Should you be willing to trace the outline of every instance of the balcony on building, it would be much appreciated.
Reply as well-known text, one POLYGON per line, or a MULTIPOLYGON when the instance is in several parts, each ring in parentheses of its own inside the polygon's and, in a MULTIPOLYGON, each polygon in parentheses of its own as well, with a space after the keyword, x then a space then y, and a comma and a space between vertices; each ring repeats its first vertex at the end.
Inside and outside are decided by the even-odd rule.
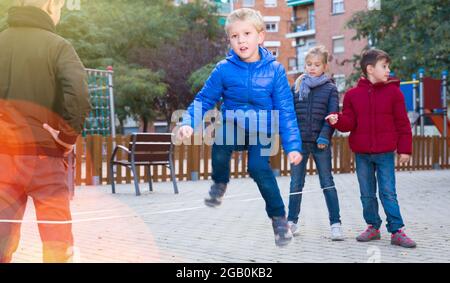
POLYGON ((287 4, 287 6, 292 7, 308 5, 314 4, 314 0, 286 0, 287 4))
POLYGON ((315 19, 314 0, 287 0, 287 5, 293 8, 292 18, 290 22, 288 27, 289 33, 285 34, 287 38, 298 38, 305 37, 314 36, 316 32, 315 29, 315 19))

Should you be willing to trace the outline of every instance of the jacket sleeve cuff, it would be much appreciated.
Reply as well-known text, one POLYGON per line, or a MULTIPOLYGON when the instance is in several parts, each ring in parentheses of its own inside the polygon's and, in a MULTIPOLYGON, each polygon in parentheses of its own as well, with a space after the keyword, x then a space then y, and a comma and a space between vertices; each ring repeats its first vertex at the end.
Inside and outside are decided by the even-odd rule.
POLYGON ((303 149, 302 151, 302 144, 300 144, 300 145, 292 147, 293 146, 288 147, 283 145, 283 147, 286 155, 287 154, 288 154, 292 152, 297 152, 302 153, 303 149))
POLYGON ((322 144, 329 145, 330 143, 330 141, 328 139, 321 137, 320 136, 317 140, 317 144, 322 144))
MULTIPOLYGON (((326 120, 326 121, 330 127, 331 126, 332 128, 336 128, 336 127, 339 123, 339 119, 338 122, 334 125, 332 125, 329 121, 329 119, 326 120)), ((330 115, 335 114, 340 116, 340 113, 338 112, 332 112, 327 115, 330 115)))
POLYGON ((65 133, 61 131, 58 136, 59 139, 63 142, 71 145, 75 144, 78 137, 78 135, 75 136, 66 134, 65 133))
POLYGON ((398 154, 401 154, 412 155, 412 149, 404 149, 398 148, 397 151, 398 154))

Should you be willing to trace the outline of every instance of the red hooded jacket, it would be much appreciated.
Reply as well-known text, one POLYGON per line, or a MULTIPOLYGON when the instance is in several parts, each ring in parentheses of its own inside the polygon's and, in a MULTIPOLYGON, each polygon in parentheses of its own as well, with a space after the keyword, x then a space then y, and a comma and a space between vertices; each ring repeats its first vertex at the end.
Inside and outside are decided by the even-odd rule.
POLYGON ((408 119, 404 97, 399 87, 401 83, 395 79, 390 79, 386 82, 373 84, 366 78, 361 78, 355 88, 349 90, 346 94, 344 100, 342 113, 339 114, 338 122, 333 127, 343 132, 351 132, 349 139, 350 146, 353 152, 357 153, 376 154, 396 151, 400 154, 412 154, 412 133, 409 119, 408 119))

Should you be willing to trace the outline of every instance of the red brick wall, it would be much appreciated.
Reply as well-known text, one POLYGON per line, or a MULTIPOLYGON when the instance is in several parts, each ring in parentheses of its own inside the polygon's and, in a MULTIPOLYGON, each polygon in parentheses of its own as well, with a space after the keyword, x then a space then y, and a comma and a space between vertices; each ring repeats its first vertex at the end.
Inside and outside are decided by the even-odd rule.
POLYGON ((344 74, 346 77, 351 74, 353 70, 353 66, 349 63, 342 66, 338 64, 346 59, 351 59, 354 54, 359 54, 366 45, 368 41, 351 41, 352 37, 356 34, 354 30, 350 30, 345 27, 346 22, 348 22, 353 14, 358 11, 367 10, 367 0, 345 0, 344 5, 345 13, 342 14, 332 15, 332 0, 315 0, 316 26, 316 38, 317 44, 323 44, 329 51, 333 55, 333 59, 330 65, 330 74, 344 74), (333 54, 333 44, 332 37, 343 35, 345 40, 345 53, 333 54))

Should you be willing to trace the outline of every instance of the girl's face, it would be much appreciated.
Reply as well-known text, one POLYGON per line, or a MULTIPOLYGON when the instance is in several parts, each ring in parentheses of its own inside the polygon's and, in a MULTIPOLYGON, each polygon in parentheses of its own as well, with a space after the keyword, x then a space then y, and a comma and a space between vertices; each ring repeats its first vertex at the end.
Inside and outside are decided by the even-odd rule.
POLYGON ((307 74, 313 77, 318 77, 322 75, 326 70, 328 65, 323 62, 324 61, 322 57, 318 55, 311 55, 306 59, 305 70, 307 74))

